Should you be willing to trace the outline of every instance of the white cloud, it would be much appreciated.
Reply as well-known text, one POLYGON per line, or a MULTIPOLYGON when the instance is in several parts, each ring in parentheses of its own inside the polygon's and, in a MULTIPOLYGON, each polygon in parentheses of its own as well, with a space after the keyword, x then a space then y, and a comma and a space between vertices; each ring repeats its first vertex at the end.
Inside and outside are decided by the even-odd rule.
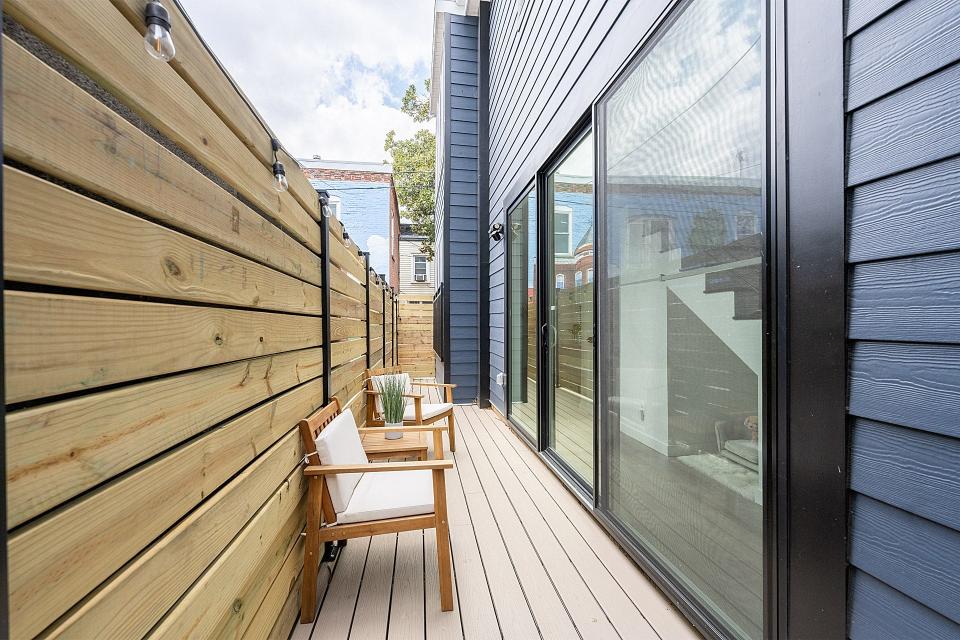
POLYGON ((360 3, 329 0, 234 0, 230 2, 206 0, 180 0, 194 23, 211 48, 288 150, 295 156, 310 157, 316 153, 328 159, 381 161, 387 157, 382 145, 387 130, 394 129, 404 137, 421 127, 399 111, 399 100, 405 87, 414 82, 419 88, 429 73, 432 40, 433 0, 366 0, 360 3))

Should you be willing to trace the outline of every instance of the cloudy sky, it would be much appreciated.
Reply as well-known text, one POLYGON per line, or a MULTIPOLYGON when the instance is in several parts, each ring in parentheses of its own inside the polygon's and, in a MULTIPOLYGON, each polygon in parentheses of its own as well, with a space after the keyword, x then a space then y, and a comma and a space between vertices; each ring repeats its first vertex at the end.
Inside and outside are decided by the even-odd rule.
POLYGON ((403 137, 420 127, 398 110, 405 87, 414 82, 421 88, 430 71, 433 7, 431 0, 179 0, 200 33, 292 155, 307 158, 318 155, 325 159, 375 161, 387 159, 382 145, 387 131, 394 128, 403 137))

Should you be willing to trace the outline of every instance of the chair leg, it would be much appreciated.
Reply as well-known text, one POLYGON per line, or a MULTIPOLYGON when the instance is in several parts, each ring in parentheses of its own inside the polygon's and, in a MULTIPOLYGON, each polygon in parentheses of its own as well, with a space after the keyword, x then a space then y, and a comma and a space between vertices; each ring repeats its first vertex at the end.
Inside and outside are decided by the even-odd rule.
POLYGON ((441 611, 451 611, 453 606, 452 565, 446 499, 444 470, 434 470, 433 477, 436 521, 436 539, 441 611))
POLYGON ((452 411, 448 418, 448 434, 450 446, 450 451, 454 453, 456 449, 455 442, 455 432, 454 415, 452 411))

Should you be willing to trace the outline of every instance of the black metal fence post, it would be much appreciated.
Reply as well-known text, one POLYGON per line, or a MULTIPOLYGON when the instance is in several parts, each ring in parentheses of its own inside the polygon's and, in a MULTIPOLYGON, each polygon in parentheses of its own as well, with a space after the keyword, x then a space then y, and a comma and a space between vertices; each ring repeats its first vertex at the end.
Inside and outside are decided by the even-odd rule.
POLYGON ((322 215, 320 224, 321 228, 321 283, 322 315, 321 321, 323 346, 323 392, 324 404, 329 403, 331 398, 331 379, 332 367, 331 344, 330 299, 330 284, 329 219, 326 215, 322 215))
POLYGON ((372 362, 371 355, 370 320, 370 256, 368 251, 363 253, 365 268, 365 275, 366 281, 364 282, 366 302, 365 309, 366 349, 366 366, 369 370, 372 362))

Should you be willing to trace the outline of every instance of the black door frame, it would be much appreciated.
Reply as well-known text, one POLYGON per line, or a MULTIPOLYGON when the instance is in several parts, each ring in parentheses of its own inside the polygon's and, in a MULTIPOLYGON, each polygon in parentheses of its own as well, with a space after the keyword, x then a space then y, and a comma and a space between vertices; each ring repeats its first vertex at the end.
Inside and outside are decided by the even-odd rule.
MULTIPOLYGON (((766 228, 763 283, 765 352, 764 357, 764 469, 763 638, 845 638, 847 601, 847 524, 846 353, 845 180, 843 0, 764 0, 763 9, 764 101, 768 115, 764 193, 766 228)), ((521 427, 508 420, 617 541, 697 627, 709 637, 727 637, 719 621, 682 587, 604 511, 602 501, 608 493, 599 463, 608 447, 601 418, 602 376, 595 375, 595 500, 592 505, 556 458, 543 451, 545 422, 541 417, 539 442, 533 442, 521 427)), ((603 279, 604 221, 600 205, 603 183, 597 178, 603 146, 597 103, 692 0, 674 0, 592 102, 588 126, 595 136, 595 368, 597 372, 603 333, 598 311, 603 279)), ((516 183, 502 203, 507 227, 511 208, 536 185, 538 218, 546 211, 542 177, 555 160, 569 150, 570 139, 584 133, 581 120, 530 180, 516 183)), ((505 409, 509 417, 510 336, 509 247, 505 247, 505 409)), ((544 340, 537 354, 539 370, 543 368, 544 340)), ((541 267, 537 276, 541 287, 545 269, 541 267)))

